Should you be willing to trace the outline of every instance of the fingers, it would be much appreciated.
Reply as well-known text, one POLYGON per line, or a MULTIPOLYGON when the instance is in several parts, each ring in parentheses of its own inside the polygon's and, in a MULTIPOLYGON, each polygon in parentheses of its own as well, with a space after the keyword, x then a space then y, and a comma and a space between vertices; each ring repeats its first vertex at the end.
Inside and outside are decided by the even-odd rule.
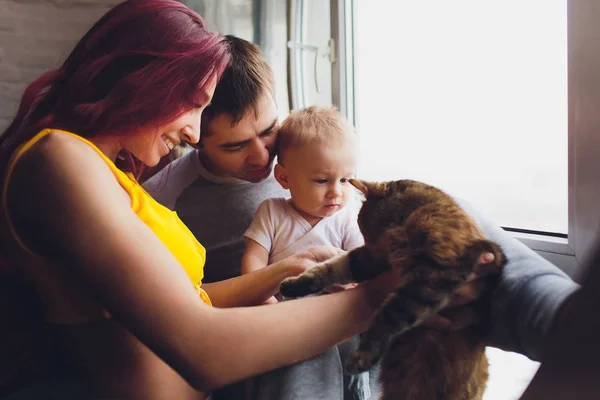
POLYGON ((438 314, 433 316, 426 319, 421 325, 425 327, 436 329, 444 331, 450 331, 452 328, 452 321, 449 319, 442 316, 438 314))
POLYGON ((349 284, 343 284, 345 285, 339 284, 334 284, 330 285, 323 289, 323 292, 329 293, 333 293, 340 292, 346 290, 355 288, 358 285, 355 283, 351 283, 349 284))
POLYGON ((489 280, 484 278, 479 278, 479 279, 468 282, 460 286, 458 290, 455 293, 447 307, 455 307, 467 304, 479 299, 488 286, 489 280))
POLYGON ((482 323, 482 315, 473 307, 465 306, 463 307, 458 307, 444 310, 442 313, 442 317, 450 321, 450 326, 448 330, 453 331, 462 329, 482 323))
POLYGON ((491 263, 494 259, 495 257, 493 253, 487 252, 483 252, 485 253, 482 253, 478 260, 478 264, 486 264, 491 263))
POLYGON ((441 313, 428 318, 421 324, 423 326, 444 331, 456 331, 482 323, 483 319, 481 314, 473 307, 463 306, 465 307, 458 307, 444 310, 441 313))
POLYGON ((482 253, 478 260, 478 263, 474 271, 467 280, 467 282, 479 279, 488 275, 500 272, 501 266, 493 262, 495 257, 493 253, 486 252, 482 253))
POLYGON ((318 246, 309 249, 308 251, 312 256, 316 262, 321 262, 327 260, 341 254, 347 253, 343 250, 330 246, 318 246))

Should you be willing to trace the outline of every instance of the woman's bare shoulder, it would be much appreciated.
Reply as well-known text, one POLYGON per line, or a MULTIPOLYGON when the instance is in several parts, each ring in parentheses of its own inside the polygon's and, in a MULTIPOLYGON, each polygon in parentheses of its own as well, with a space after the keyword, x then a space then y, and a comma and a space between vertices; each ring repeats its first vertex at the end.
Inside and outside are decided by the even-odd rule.
POLYGON ((130 200, 127 194, 121 187, 108 165, 94 149, 81 140, 59 132, 50 132, 27 150, 18 160, 9 179, 7 190, 7 211, 16 230, 25 241, 34 244, 41 241, 48 242, 48 238, 65 233, 57 230, 65 225, 56 222, 77 216, 86 219, 90 216, 85 206, 100 199, 111 209, 129 208, 130 200))
MULTIPOLYGON (((85 142, 72 136, 56 131, 51 131, 30 147, 20 158, 16 166, 15 170, 19 169, 19 164, 24 164, 42 166, 50 173, 54 172, 57 167, 66 172, 69 167, 81 170, 82 166, 87 166, 91 167, 106 164, 95 150, 85 142)), ((41 169, 39 172, 44 173, 41 169)))
MULTIPOLYGON (((35 191, 44 190, 48 185, 43 183, 52 183, 53 187, 50 189, 55 189, 66 184, 70 186, 109 186, 103 189, 115 189, 119 187, 113 173, 106 162, 95 149, 83 141, 72 136, 59 132, 53 131, 44 136, 22 155, 17 162, 10 178, 12 186, 35 191), (34 182, 38 185, 22 185, 22 182, 34 182)), ((56 194, 57 190, 50 190, 56 194)))

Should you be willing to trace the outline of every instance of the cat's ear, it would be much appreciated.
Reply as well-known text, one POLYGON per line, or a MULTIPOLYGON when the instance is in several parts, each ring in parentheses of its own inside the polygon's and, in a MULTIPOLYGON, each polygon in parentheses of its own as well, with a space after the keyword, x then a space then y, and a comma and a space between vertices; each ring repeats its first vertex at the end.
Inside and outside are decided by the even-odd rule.
POLYGON ((388 187, 386 182, 371 182, 362 180, 350 179, 349 182, 355 187, 359 190, 367 197, 371 196, 378 197, 382 197, 386 196, 388 187))
POLYGON ((280 164, 276 164, 274 168, 274 175, 275 179, 279 182, 283 189, 289 189, 288 178, 287 174, 284 167, 280 164))

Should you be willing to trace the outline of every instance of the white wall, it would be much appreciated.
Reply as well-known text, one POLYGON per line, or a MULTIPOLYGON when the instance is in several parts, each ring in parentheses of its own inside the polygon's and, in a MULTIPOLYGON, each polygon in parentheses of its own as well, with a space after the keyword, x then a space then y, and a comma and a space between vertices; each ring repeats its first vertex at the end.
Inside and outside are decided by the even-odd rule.
POLYGON ((58 67, 78 40, 110 7, 119 2, 119 0, 0 0, 0 133, 6 128, 14 116, 24 89, 29 83, 46 71, 58 67))

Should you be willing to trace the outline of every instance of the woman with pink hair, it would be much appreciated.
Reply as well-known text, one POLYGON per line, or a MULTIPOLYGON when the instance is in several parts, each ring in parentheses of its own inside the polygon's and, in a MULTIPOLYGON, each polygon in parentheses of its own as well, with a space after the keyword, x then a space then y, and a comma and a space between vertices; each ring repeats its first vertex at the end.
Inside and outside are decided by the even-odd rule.
MULTIPOLYGON (((21 299, 7 303, 9 314, 39 330, 37 334, 19 336, 39 341, 28 348, 11 339, 1 344, 11 348, 13 364, 2 366, 1 383, 13 382, 25 368, 27 355, 42 347, 54 350, 47 359, 53 382, 75 379, 86 388, 75 397, 203 399, 210 389, 314 356, 365 329, 374 312, 395 282, 388 275, 349 291, 269 306, 223 309, 211 306, 211 294, 216 299, 226 291, 243 296, 264 277, 259 273, 209 285, 202 285, 205 250, 174 213, 156 203, 134 179, 143 166, 153 167, 181 141, 196 143, 200 136, 200 116, 209 103, 229 56, 220 35, 208 32, 202 18, 176 0, 127 0, 111 9, 82 38, 61 67, 40 77, 26 89, 16 118, 0 138, 0 175, 2 179, 2 206, 0 210, 1 255, 8 264, 0 272, 30 289, 40 304, 42 323, 34 323, 36 306, 25 314, 21 299)), ((281 281, 335 254, 331 249, 316 250, 282 261, 271 269, 281 281)), ((4 322, 5 332, 18 332, 21 327, 4 322)))

